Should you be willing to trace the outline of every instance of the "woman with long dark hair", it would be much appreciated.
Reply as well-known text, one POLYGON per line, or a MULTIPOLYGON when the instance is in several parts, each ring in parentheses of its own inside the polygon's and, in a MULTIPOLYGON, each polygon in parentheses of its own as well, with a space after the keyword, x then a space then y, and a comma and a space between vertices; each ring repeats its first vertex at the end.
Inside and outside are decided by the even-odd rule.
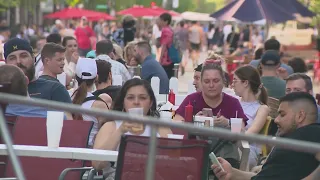
MULTIPOLYGON (((159 113, 156 108, 157 104, 155 96, 150 84, 147 81, 136 78, 129 80, 124 84, 115 101, 113 105, 113 110, 117 111, 126 112, 132 108, 143 108, 143 112, 144 116, 160 117, 159 113)), ((123 134, 132 135, 146 136, 150 136, 151 131, 151 127, 148 125, 126 122, 119 120, 118 120, 105 123, 99 131, 96 138, 94 145, 94 149, 117 150, 119 146, 121 137, 123 134)), ((159 127, 157 134, 158 137, 167 137, 168 134, 172 134, 171 129, 159 127)), ((93 166, 97 169, 102 169, 108 167, 108 162, 103 162, 93 161, 93 166)))
MULTIPOLYGON (((270 110, 267 104, 268 96, 267 92, 260 79, 258 71, 253 66, 247 65, 249 66, 244 66, 237 69, 234 74, 233 85, 236 94, 241 97, 240 102, 245 114, 248 119, 247 124, 245 128, 247 133, 254 133, 258 134, 263 128, 266 122, 268 114, 269 114, 270 110)), ((261 150, 259 146, 255 144, 250 144, 250 148, 249 167, 251 168, 257 165, 258 160, 261 150)))

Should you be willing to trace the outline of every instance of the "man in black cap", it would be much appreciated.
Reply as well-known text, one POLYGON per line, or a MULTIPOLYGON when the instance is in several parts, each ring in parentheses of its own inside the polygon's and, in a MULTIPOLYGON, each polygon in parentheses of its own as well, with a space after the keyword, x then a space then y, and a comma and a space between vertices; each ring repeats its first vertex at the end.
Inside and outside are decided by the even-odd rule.
POLYGON ((281 62, 280 61, 280 56, 278 51, 272 50, 267 50, 263 55, 261 59, 261 65, 262 71, 261 80, 264 86, 267 90, 269 96, 278 99, 284 96, 285 95, 286 83, 285 81, 279 78, 278 79, 278 75, 277 71, 280 66, 281 62))
MULTIPOLYGON (((17 66, 23 71, 29 80, 28 89, 29 96, 32 98, 37 98, 51 100, 55 101, 68 103, 72 103, 70 96, 66 89, 63 85, 58 82, 42 79, 40 78, 36 80, 35 76, 34 55, 33 54, 32 48, 28 42, 24 40, 17 38, 12 38, 8 42, 4 44, 4 55, 6 63, 17 66)), ((26 116, 25 109, 23 109, 18 105, 13 105, 8 107, 6 113, 13 115, 21 115, 26 116)), ((67 119, 72 119, 71 113, 66 113, 67 119)))

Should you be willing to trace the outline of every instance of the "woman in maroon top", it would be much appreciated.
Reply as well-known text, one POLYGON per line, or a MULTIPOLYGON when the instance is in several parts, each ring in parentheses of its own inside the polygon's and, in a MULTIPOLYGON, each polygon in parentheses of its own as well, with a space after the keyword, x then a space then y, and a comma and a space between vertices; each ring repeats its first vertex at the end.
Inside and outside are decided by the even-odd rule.
POLYGON ((244 125, 246 125, 247 118, 244 113, 239 100, 233 97, 222 92, 224 85, 225 78, 221 66, 213 63, 205 65, 202 70, 201 75, 201 82, 202 92, 198 92, 188 95, 184 100, 177 110, 174 120, 181 121, 185 121, 185 108, 190 102, 193 107, 193 115, 202 115, 202 108, 211 108, 214 116, 219 116, 214 122, 214 126, 219 127, 223 127, 228 128, 230 123, 230 118, 235 118, 236 116, 239 118, 243 118, 244 125))

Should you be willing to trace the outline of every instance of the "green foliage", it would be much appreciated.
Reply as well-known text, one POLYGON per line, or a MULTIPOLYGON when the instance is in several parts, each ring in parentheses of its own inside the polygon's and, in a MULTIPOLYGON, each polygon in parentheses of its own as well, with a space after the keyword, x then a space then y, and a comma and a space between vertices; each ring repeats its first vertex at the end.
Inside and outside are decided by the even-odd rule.
POLYGON ((9 8, 12 7, 13 7, 17 6, 20 2, 20 0, 0 0, 0 11, 4 11, 9 8))

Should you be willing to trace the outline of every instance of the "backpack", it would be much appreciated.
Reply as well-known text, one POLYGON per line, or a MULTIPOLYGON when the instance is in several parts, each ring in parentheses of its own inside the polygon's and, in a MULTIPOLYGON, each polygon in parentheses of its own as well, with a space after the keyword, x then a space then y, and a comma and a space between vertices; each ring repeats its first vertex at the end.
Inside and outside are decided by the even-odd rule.
POLYGON ((117 43, 119 46, 123 47, 124 45, 124 29, 118 29, 117 32, 116 30, 112 36, 113 41, 117 43))
POLYGON ((173 40, 171 45, 168 49, 168 55, 170 59, 172 62, 173 63, 180 63, 182 59, 182 52, 180 47, 180 43, 178 35, 178 33, 173 32, 173 40))

